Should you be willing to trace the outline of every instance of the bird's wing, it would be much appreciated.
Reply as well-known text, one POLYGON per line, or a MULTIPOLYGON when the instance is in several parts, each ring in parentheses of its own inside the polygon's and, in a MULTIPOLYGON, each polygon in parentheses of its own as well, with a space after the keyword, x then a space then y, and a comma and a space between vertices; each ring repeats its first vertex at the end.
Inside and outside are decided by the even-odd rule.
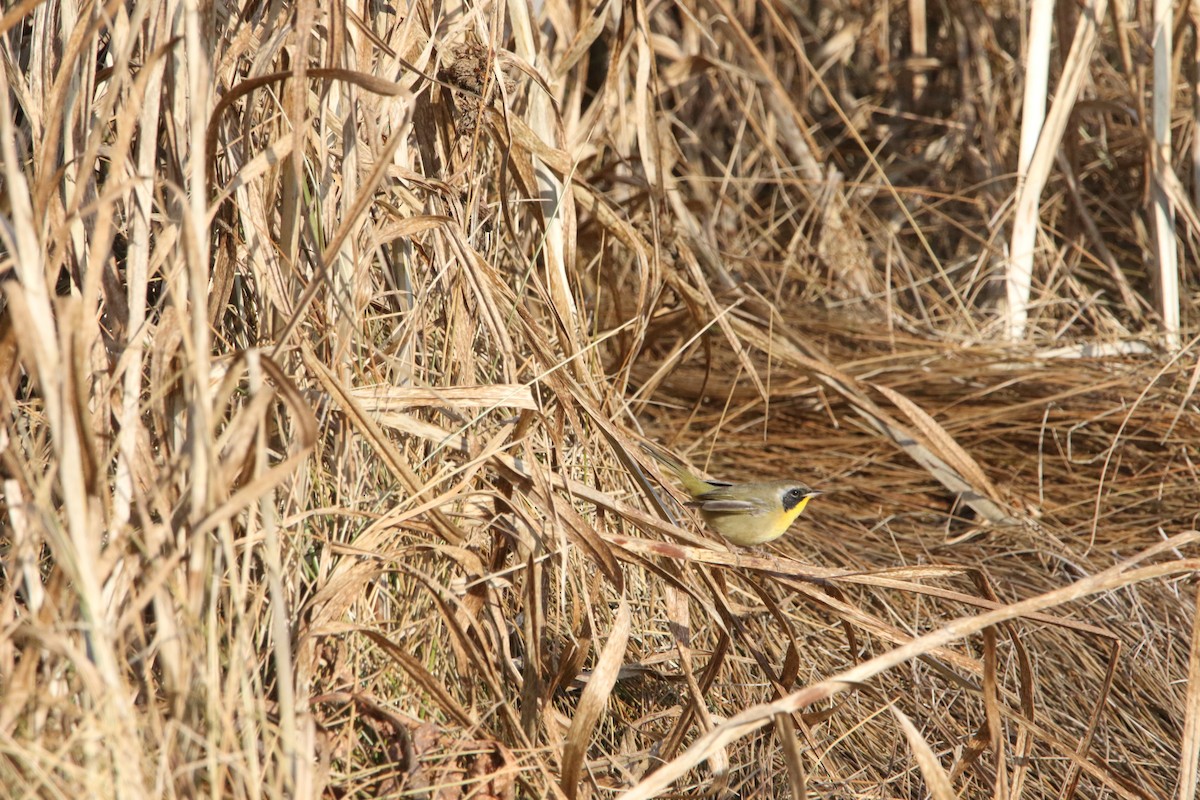
POLYGON ((714 489, 695 498, 695 505, 705 511, 727 513, 761 513, 763 510, 761 502, 753 499, 746 499, 736 496, 732 490, 733 485, 729 484, 718 485, 714 483, 714 489))
POLYGON ((693 504, 705 511, 729 513, 756 513, 761 510, 757 504, 750 501, 730 499, 704 499, 693 504))

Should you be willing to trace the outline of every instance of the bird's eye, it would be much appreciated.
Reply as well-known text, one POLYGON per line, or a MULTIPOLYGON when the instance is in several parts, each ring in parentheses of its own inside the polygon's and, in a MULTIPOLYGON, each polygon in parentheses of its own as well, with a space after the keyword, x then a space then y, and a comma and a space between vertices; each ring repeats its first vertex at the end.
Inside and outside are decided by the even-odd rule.
POLYGON ((807 497, 808 493, 803 489, 797 487, 793 487, 784 492, 782 499, 782 504, 785 510, 790 510, 798 506, 807 497))

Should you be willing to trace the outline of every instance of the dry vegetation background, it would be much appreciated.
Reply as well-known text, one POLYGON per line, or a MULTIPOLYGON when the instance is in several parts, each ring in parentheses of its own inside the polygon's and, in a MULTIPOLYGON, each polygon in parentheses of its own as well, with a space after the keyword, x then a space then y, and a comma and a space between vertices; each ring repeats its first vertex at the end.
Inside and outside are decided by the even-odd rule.
MULTIPOLYGON (((1200 645, 1194 640, 1198 448, 1195 270, 1183 270, 1182 347, 1162 347, 1155 301, 1149 170, 1175 168, 1180 262, 1197 261, 1192 173, 1196 37, 1183 2, 1174 29, 1173 152, 1151 158, 1151 7, 1117 3, 1106 11, 1041 203, 1029 327, 1021 342, 1004 341, 1004 281, 1024 89, 1025 7, 1017 2, 654 2, 316 3, 24 0, 3 11, 0 359, 0 793, 16 797, 395 797, 436 798, 722 796, 865 798, 1194 797, 1200 711, 1200 645), (670 499, 636 445, 654 439, 720 477, 794 476, 827 490, 789 535, 765 550, 731 552, 670 499)), ((1051 44, 1051 88, 1080 18, 1098 6, 1059 2, 1051 44)))

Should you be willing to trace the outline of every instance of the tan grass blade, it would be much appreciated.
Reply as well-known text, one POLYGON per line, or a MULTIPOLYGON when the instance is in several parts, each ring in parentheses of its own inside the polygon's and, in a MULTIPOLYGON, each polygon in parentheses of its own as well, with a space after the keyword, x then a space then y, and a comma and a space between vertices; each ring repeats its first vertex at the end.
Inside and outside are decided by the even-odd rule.
MULTIPOLYGON (((1013 340, 1024 338, 1031 294, 1034 250, 1038 229, 1038 213, 1041 195, 1078 95, 1087 76, 1087 69, 1098 38, 1098 30, 1107 10, 1107 0, 1093 0, 1086 4, 1078 18, 1073 40, 1057 85, 1054 99, 1044 123, 1037 132, 1037 143, 1019 189, 1009 252, 1010 259, 1007 292, 1007 336, 1013 340)), ((1032 14, 1036 14, 1048 39, 1052 4, 1048 2, 1034 3, 1032 14)), ((1038 110, 1027 105, 1025 111, 1031 121, 1038 118, 1038 110)), ((1049 47, 1040 47, 1037 52, 1030 52, 1030 58, 1048 54, 1049 47)), ((1032 128, 1037 129, 1035 124, 1027 122, 1032 128)))
POLYGON ((563 750, 561 786, 566 797, 570 800, 578 796, 583 762, 591 740, 592 731, 604 712, 624 658, 627 641, 631 630, 631 617, 627 598, 623 591, 613 624, 590 679, 584 689, 576 708, 563 750))
MULTIPOLYGON (((984 500, 998 497, 998 492, 978 464, 929 414, 903 395, 881 384, 871 384, 874 388, 886 397, 903 412, 922 434, 926 445, 949 470, 939 471, 938 479, 945 485, 950 481, 961 479, 965 485, 962 491, 981 493, 984 500)), ((993 501, 993 514, 1006 516, 993 501)))
POLYGON ((1153 146, 1159 156, 1153 160, 1155 170, 1151 187, 1151 212, 1153 224, 1159 308, 1166 347, 1170 350, 1178 350, 1180 343, 1180 317, 1179 272, 1175 226, 1175 213, 1161 171, 1170 168, 1172 150, 1171 121, 1174 93, 1172 46, 1174 32, 1174 3, 1169 0, 1154 0, 1152 7, 1153 86, 1152 111, 1153 146))
MULTIPOLYGON (((1037 238, 1039 200, 1049 169, 1049 145, 1043 147, 1041 155, 1037 156, 1037 143, 1042 136, 1049 137, 1054 130, 1045 125, 1050 46, 1053 18, 1053 2, 1039 0, 1030 4, 1029 40, 1025 54, 1025 73, 1022 121, 1018 167, 1018 188, 1008 252, 1006 304, 1008 335, 1010 339, 1019 340, 1024 336, 1031 298, 1035 243, 1037 238)), ((1052 143, 1057 150, 1057 135, 1052 143)))
POLYGON ((375 414, 393 410, 403 410, 418 406, 439 405, 449 408, 509 408, 537 410, 538 406, 528 385, 498 384, 487 386, 453 386, 441 388, 431 387, 427 388, 386 386, 355 386, 350 393, 366 412, 375 414))
POLYGON ((787 769, 790 794, 795 800, 802 800, 807 796, 805 768, 803 762, 800 747, 796 737, 794 723, 790 715, 780 714, 775 717, 776 734, 780 742, 784 760, 787 769))
MULTIPOLYGON (((1198 772, 1200 768, 1200 613, 1196 613, 1193 618, 1190 646, 1186 701, 1184 712, 1184 723, 1180 749, 1178 779, 1178 800, 1195 800, 1197 794, 1198 772)), ((1200 601, 1200 586, 1195 597, 1200 601)))
MULTIPOLYGON (((984 705, 988 735, 995 764, 994 797, 1003 800, 1010 796, 1010 777, 1008 773, 1008 765, 1006 741, 1004 734, 997 672, 997 651, 996 632, 994 628, 989 628, 982 631, 984 654, 982 676, 984 705)), ((932 779, 930 774, 934 769, 934 765, 922 763, 922 771, 931 786, 936 785, 936 778, 932 779)), ((916 731, 914 726, 911 733, 906 730, 911 745, 913 735, 916 731)), ((915 746, 914 752, 918 752, 920 746, 915 746)), ((926 756, 933 756, 930 751, 926 756)))
POLYGON ((948 775, 930 746, 910 718, 894 705, 890 705, 889 709, 898 722, 907 740, 923 776, 927 789, 934 800, 956 800, 957 796, 948 775))

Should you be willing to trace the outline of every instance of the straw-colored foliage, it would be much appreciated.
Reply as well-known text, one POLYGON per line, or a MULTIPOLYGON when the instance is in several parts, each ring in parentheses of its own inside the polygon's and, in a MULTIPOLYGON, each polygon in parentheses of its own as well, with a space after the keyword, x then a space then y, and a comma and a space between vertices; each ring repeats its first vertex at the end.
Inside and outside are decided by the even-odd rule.
MULTIPOLYGON (((1025 55, 1021 3, 676 2, 327 4, 31 1, 5 4, 0 72, 0 520, 0 793, 17 797, 394 797, 437 798, 721 796, 877 798, 1193 797, 1200 724, 1200 641, 1194 631, 1199 427, 1194 306, 1184 300, 1180 350, 1159 349, 1146 193, 1152 167, 1177 216, 1181 262, 1196 262, 1188 154, 1152 152, 1146 124, 1150 9, 1113 3, 1084 73, 1041 197, 1025 341, 1005 342, 1005 261, 1014 204, 1025 55), (753 552, 727 548, 679 506, 637 444, 652 439, 720 478, 794 477, 824 490, 788 537, 753 552)), ((1176 12, 1176 145, 1191 147, 1193 30, 1176 12)), ((1078 18, 1093 6, 1060 2, 1054 24, 1050 96, 1078 18)))

